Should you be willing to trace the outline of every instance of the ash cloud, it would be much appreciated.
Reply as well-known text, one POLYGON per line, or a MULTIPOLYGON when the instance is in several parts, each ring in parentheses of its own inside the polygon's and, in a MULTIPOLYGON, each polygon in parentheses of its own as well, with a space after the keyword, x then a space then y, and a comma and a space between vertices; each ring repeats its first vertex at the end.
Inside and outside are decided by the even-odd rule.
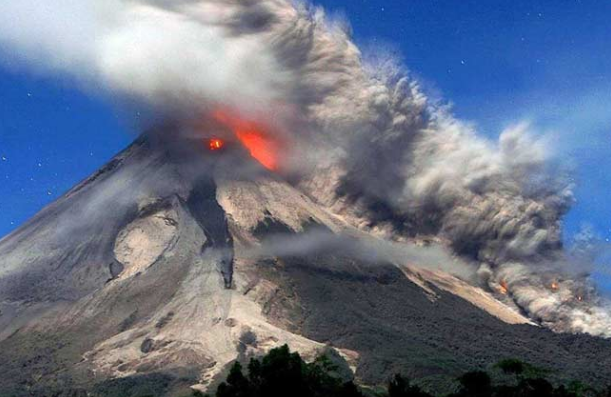
MULTIPOLYGON (((60 0, 51 3, 32 0, 6 2, 0 6, 0 39, 5 57, 13 64, 24 62, 36 71, 61 73, 75 79, 88 91, 101 90, 127 97, 168 113, 198 111, 215 101, 250 110, 257 102, 265 105, 281 97, 288 80, 287 71, 279 66, 268 49, 255 38, 248 35, 231 35, 225 26, 220 26, 216 18, 222 19, 227 26, 236 6, 213 1, 199 2, 189 1, 167 2, 163 1, 81 0, 60 0)), ((250 23, 257 25, 256 18, 250 23)))
POLYGON ((452 117, 450 110, 429 99, 396 59, 380 54, 365 57, 352 41, 345 20, 328 18, 321 9, 287 0, 222 1, 218 0, 104 0, 59 0, 48 4, 30 0, 0 4, 0 44, 9 63, 24 62, 36 70, 70 75, 90 91, 102 90, 138 101, 174 119, 195 119, 220 105, 273 125, 273 131, 292 143, 283 154, 284 170, 304 191, 355 225, 391 240, 434 238, 446 243, 456 254, 479 268, 479 282, 494 292, 506 284, 507 294, 498 297, 518 306, 532 317, 554 329, 611 336, 611 322, 607 305, 598 298, 581 266, 571 261, 561 243, 561 220, 573 202, 571 181, 554 163, 544 138, 536 138, 526 123, 504 130, 497 143, 480 138, 473 127, 452 117))
POLYGON ((412 265, 433 270, 441 270, 452 274, 466 280, 473 280, 475 276, 474 269, 454 255, 445 247, 438 245, 418 245, 405 242, 401 243, 364 236, 353 236, 342 234, 335 234, 326 229, 318 230, 314 229, 300 234, 281 234, 273 235, 263 240, 259 245, 255 245, 242 254, 244 257, 261 258, 290 257, 306 257, 327 254, 359 258, 366 263, 372 264, 389 263, 401 265, 412 265))

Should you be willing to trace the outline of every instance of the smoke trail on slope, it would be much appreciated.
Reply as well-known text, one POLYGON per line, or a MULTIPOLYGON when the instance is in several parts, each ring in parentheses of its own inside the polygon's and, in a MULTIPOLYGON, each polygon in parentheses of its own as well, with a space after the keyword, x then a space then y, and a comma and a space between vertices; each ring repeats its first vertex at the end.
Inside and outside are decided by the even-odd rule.
POLYGON ((283 171, 299 178, 300 186, 312 196, 355 224, 389 238, 399 235, 406 239, 432 235, 448 243, 456 253, 478 265, 482 282, 548 326, 558 330, 583 332, 611 336, 610 314, 588 284, 587 277, 574 269, 561 244, 561 220, 573 201, 572 186, 563 173, 551 169, 545 142, 533 138, 525 124, 504 131, 496 144, 478 137, 471 127, 453 118, 449 111, 432 103, 394 59, 382 55, 366 58, 352 42, 344 21, 329 20, 321 9, 285 0, 175 0, 59 0, 48 4, 30 0, 0 4, 0 42, 10 62, 23 61, 40 70, 72 75, 89 90, 99 88, 140 102, 169 117, 191 123, 221 107, 273 126, 270 132, 292 142, 283 157, 283 171))
POLYGON ((274 234, 264 239, 260 245, 255 245, 241 255, 251 258, 305 257, 309 255, 328 254, 360 259, 365 263, 373 264, 388 263, 416 264, 420 268, 432 270, 441 270, 467 280, 474 278, 472 270, 451 253, 446 247, 437 245, 421 246, 414 244, 396 242, 364 236, 357 238, 349 235, 335 234, 326 229, 315 229, 296 234, 274 234))

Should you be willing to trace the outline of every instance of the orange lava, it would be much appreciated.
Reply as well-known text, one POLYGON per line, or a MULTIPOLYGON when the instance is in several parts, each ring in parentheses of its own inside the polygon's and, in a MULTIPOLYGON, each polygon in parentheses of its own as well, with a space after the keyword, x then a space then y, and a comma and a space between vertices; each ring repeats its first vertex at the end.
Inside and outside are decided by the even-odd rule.
POLYGON ((500 282, 500 293, 504 295, 507 295, 508 293, 508 286, 507 284, 504 280, 500 282))
POLYGON ((227 112, 223 110, 217 110, 212 114, 216 121, 231 129, 238 139, 246 148, 250 152, 251 156, 257 160, 265 167, 270 170, 274 171, 278 169, 278 159, 279 147, 278 142, 271 137, 266 131, 267 130, 262 124, 252 121, 243 119, 235 115, 231 115, 227 112))
POLYGON ((553 291, 557 291, 559 288, 559 286, 557 282, 552 282, 550 287, 551 287, 552 292, 553 291))
POLYGON ((212 151, 216 151, 222 149, 224 146, 224 141, 220 139, 216 138, 211 138, 209 141, 209 149, 212 151))

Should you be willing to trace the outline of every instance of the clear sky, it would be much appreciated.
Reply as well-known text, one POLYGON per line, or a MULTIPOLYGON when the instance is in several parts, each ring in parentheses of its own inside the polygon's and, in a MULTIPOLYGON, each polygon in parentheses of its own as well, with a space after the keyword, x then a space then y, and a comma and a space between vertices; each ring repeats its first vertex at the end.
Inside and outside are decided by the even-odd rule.
MULTIPOLYGON (((353 28, 355 40, 365 48, 385 47, 402 57, 407 67, 422 80, 427 91, 454 104, 455 116, 476 123, 482 134, 494 139, 505 126, 523 120, 530 120, 536 130, 553 135, 558 158, 573 167, 578 185, 576 205, 566 221, 567 235, 572 235, 584 224, 591 224, 603 238, 611 238, 611 156, 611 112, 607 109, 611 103, 611 4, 608 0, 511 0, 383 0, 317 0, 331 12, 346 16, 353 28)), ((68 82, 54 78, 35 76, 11 67, 0 70, 0 236, 9 232, 100 166, 132 140, 135 132, 115 111, 116 107, 106 98, 85 95, 68 82)))

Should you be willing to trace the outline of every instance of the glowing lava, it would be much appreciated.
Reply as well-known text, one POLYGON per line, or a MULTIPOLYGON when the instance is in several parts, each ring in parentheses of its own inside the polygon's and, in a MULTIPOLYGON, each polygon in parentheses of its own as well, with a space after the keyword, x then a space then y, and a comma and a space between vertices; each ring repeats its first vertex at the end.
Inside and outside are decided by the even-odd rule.
POLYGON ((501 294, 506 295, 508 294, 508 286, 506 282, 504 280, 500 282, 500 287, 499 289, 501 294))
POLYGON ((252 121, 246 120, 222 110, 217 110, 212 114, 216 121, 231 129, 238 139, 250 153, 252 157, 259 161, 265 167, 270 170, 274 171, 278 169, 278 162, 279 144, 266 130, 262 124, 252 121))
POLYGON ((212 151, 216 151, 222 149, 224 146, 224 141, 220 139, 216 138, 211 138, 208 143, 209 149, 212 151))
POLYGON ((556 291, 560 288, 559 287, 558 283, 554 281, 555 282, 552 282, 550 286, 551 290, 555 292, 556 291))

